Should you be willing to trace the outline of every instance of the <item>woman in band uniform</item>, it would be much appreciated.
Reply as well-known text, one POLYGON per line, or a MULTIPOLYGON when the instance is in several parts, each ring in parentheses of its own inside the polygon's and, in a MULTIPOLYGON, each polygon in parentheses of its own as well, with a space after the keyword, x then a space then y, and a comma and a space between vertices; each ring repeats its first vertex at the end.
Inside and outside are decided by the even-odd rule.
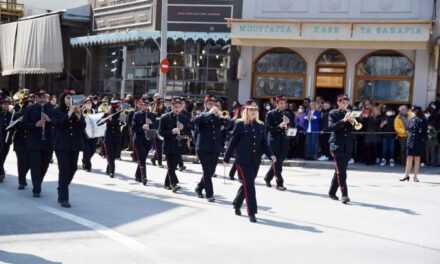
POLYGON ((255 181, 261 161, 261 157, 263 153, 272 158, 272 162, 276 161, 268 145, 264 125, 258 118, 258 108, 253 101, 248 101, 242 113, 243 118, 237 121, 233 132, 232 137, 224 158, 224 163, 228 163, 231 157, 235 152, 237 171, 241 179, 241 186, 238 191, 235 199, 233 203, 236 215, 241 215, 240 209, 245 198, 247 206, 249 219, 252 222, 256 222, 257 206, 255 187, 255 181))

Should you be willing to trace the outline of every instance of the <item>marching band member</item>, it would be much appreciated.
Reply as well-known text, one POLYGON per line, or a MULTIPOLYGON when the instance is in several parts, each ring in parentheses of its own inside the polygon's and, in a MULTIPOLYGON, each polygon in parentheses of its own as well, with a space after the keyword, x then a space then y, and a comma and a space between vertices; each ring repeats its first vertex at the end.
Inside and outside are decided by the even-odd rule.
POLYGON ((24 112, 23 121, 24 126, 29 132, 29 137, 27 137, 27 151, 29 151, 29 162, 33 187, 33 196, 36 198, 40 197, 41 193, 41 186, 45 175, 49 166, 52 150, 51 118, 53 109, 47 101, 46 92, 42 90, 34 94, 35 100, 36 103, 26 108, 24 112))
POLYGON ((255 181, 261 161, 261 157, 263 153, 272 158, 272 162, 276 162, 276 157, 273 156, 267 142, 264 124, 258 118, 258 108, 253 101, 248 101, 245 106, 242 115, 242 119, 237 121, 233 132, 232 137, 224 158, 224 163, 228 163, 234 152, 236 156, 236 161, 237 171, 241 179, 241 186, 238 191, 235 199, 233 203, 236 215, 241 215, 241 207, 245 198, 247 206, 249 219, 252 222, 256 222, 257 204, 255 189, 255 181))
POLYGON ((79 153, 84 147, 84 132, 86 125, 83 115, 81 113, 80 105, 72 105, 71 96, 75 93, 72 91, 68 91, 61 95, 59 102, 59 106, 54 110, 53 121, 55 128, 55 133, 54 148, 58 163, 59 176, 58 187, 58 201, 62 207, 69 208, 71 207, 69 200, 69 186, 77 169, 77 165, 79 153))
POLYGON ((271 150, 276 157, 276 161, 272 167, 268 171, 264 179, 266 183, 266 186, 271 187, 271 182, 274 176, 276 177, 277 189, 281 191, 285 191, 284 182, 282 175, 282 167, 283 163, 286 158, 288 150, 288 140, 286 132, 288 128, 293 122, 293 117, 289 116, 291 115, 285 111, 287 107, 287 103, 286 98, 282 96, 278 96, 275 100, 276 108, 268 112, 266 118, 266 127, 268 135, 268 140, 271 150))
POLYGON ((102 117, 105 118, 110 115, 114 115, 106 121, 107 126, 104 139, 105 153, 108 163, 106 173, 112 178, 114 177, 115 169, 115 160, 120 157, 121 153, 122 135, 121 131, 121 127, 123 124, 120 119, 120 115, 122 111, 120 109, 120 100, 111 100, 111 106, 107 113, 102 117))
POLYGON ((174 191, 172 192, 177 192, 180 188, 178 185, 178 180, 177 176, 175 172, 177 168, 180 156, 182 152, 182 136, 184 132, 185 127, 187 127, 189 122, 185 117, 181 115, 183 108, 183 103, 180 98, 176 98, 172 100, 172 111, 163 115, 160 120, 159 125, 159 134, 164 138, 163 145, 163 151, 166 156, 167 166, 167 173, 165 181, 165 188, 174 191))
POLYGON ((1 139, 0 146, 0 183, 3 182, 6 175, 4 168, 4 163, 9 152, 10 146, 12 142, 11 137, 6 129, 11 122, 13 117, 9 109, 11 102, 10 98, 5 97, 0 99, 1 106, 0 113, 0 141, 1 139))
MULTIPOLYGON (((163 157, 162 156, 162 149, 163 141, 160 137, 156 137, 154 140, 154 155, 151 159, 152 164, 156 167, 156 160, 157 162, 159 167, 163 169, 162 161, 163 157)), ((152 113, 155 114, 157 119, 161 119, 160 118, 166 111, 164 104, 161 99, 160 94, 156 93, 153 98, 154 102, 152 106, 152 113)))
MULTIPOLYGON (((28 139, 29 135, 29 131, 24 124, 22 120, 16 124, 10 131, 10 136, 13 140, 13 148, 15 152, 17 160, 18 182, 19 186, 18 187, 19 190, 23 190, 27 185, 26 176, 30 168, 29 161, 29 151, 27 150, 26 143, 28 139)), ((17 101, 14 107, 13 121, 17 121, 18 119, 23 118, 24 112, 27 107, 33 103, 29 99, 29 89, 22 89, 13 96, 17 101)))
MULTIPOLYGON (((96 151, 97 147, 97 138, 89 138, 85 132, 84 134, 84 140, 85 142, 83 152, 82 163, 83 169, 89 172, 91 172, 92 168, 92 165, 91 160, 96 151)), ((83 116, 87 116, 90 115, 95 114, 95 110, 93 106, 92 98, 88 97, 84 102, 83 107, 83 116)))
POLYGON ((156 117, 149 109, 149 101, 147 97, 144 97, 138 102, 141 107, 141 109, 134 114, 132 122, 133 138, 134 146, 134 150, 136 154, 138 164, 135 176, 137 182, 142 182, 145 186, 147 183, 146 160, 153 141, 157 135, 149 132, 155 130, 155 123, 156 117))
POLYGON ((337 97, 337 102, 338 108, 333 110, 329 114, 329 130, 331 133, 329 141, 330 145, 330 150, 335 161, 336 166, 329 192, 329 197, 334 200, 340 200, 336 195, 338 188, 340 188, 342 195, 342 203, 347 204, 350 200, 348 196, 348 189, 346 181, 347 176, 346 169, 347 171, 348 162, 351 157, 353 140, 352 135, 354 119, 348 110, 349 104, 349 98, 345 95, 341 95, 337 97))
POLYGON ((196 152, 202 166, 203 171, 203 175, 195 190, 195 191, 199 198, 203 198, 202 190, 205 190, 207 198, 209 202, 214 202, 213 191, 212 178, 215 173, 219 155, 223 148, 223 142, 221 132, 222 129, 225 125, 225 119, 220 117, 221 113, 216 101, 214 97, 210 97, 205 101, 206 112, 204 112, 194 119, 196 146, 196 152))

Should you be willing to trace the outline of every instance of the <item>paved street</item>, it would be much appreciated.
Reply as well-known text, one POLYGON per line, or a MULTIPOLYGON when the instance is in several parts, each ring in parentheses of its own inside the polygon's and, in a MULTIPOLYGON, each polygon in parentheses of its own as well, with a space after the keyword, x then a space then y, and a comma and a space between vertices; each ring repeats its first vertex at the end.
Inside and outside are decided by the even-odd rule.
MULTIPOLYGON (((214 180, 217 202, 211 204, 194 196, 193 190, 201 172, 200 165, 188 164, 189 169, 184 173, 177 173, 184 189, 176 195, 162 188, 165 170, 148 166, 149 184, 146 188, 133 180, 135 164, 123 161, 117 162, 117 177, 112 179, 102 173, 106 163, 99 157, 94 157, 94 173, 78 171, 71 187, 71 209, 62 209, 56 202, 56 189, 57 171, 56 164, 51 165, 43 187, 42 199, 33 198, 29 187, 26 191, 16 191, 17 183, 15 154, 11 152, 6 163, 7 179, 0 187, 0 263, 38 264, 61 263, 184 263, 192 264, 203 263, 357 263, 411 263, 440 264, 440 191, 440 175, 434 170, 420 176, 421 183, 400 183, 398 171, 384 173, 361 171, 349 171, 350 195, 353 201, 349 207, 326 198, 331 170, 293 167, 285 169, 287 192, 281 192, 264 187, 262 177, 268 167, 261 168, 257 184, 257 194, 259 205, 258 224, 250 224, 246 216, 238 217, 233 214, 231 202, 239 184, 219 177, 214 180)), ((223 175, 223 166, 218 166, 217 174, 223 175)))

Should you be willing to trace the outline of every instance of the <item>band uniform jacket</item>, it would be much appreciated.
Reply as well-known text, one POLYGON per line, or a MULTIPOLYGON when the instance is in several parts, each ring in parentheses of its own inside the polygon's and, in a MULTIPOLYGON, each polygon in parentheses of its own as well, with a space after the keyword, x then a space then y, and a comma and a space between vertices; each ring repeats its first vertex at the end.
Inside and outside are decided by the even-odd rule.
POLYGON ((258 122, 254 122, 248 125, 244 124, 244 121, 238 120, 235 126, 230 143, 225 154, 224 160, 228 162, 232 155, 235 153, 236 163, 242 165, 250 165, 259 166, 261 162, 261 157, 263 153, 270 157, 272 156, 272 152, 268 146, 266 134, 264 125, 258 122))
POLYGON ((56 108, 53 115, 53 123, 55 127, 54 144, 54 149, 58 151, 80 151, 84 149, 84 132, 86 125, 83 115, 78 118, 74 113, 69 118, 67 110, 56 108))
POLYGON ((289 144, 286 132, 287 132, 287 129, 281 128, 279 126, 283 121, 283 116, 285 116, 289 119, 290 123, 289 122, 289 127, 294 127, 294 119, 290 113, 286 111, 282 111, 275 109, 268 112, 266 118, 266 125, 268 140, 270 146, 272 151, 276 155, 286 156, 288 151, 289 144))
POLYGON ((152 141, 155 138, 147 138, 146 132, 143 127, 146 123, 147 118, 151 120, 150 129, 157 129, 156 115, 155 114, 150 112, 139 111, 134 114, 132 121, 133 139, 135 144, 138 144, 142 146, 147 146, 151 147, 152 141))
POLYGON ((34 104, 26 108, 24 112, 23 121, 24 127, 29 130, 29 135, 27 138, 27 146, 28 150, 52 150, 52 135, 53 131, 51 122, 46 122, 44 129, 41 127, 37 127, 36 124, 41 119, 41 115, 42 111, 52 119, 53 111, 53 106, 47 103, 43 107, 39 104, 34 104), (43 130, 45 135, 43 137, 43 130))
POLYGON ((353 128, 352 124, 348 122, 344 122, 343 120, 347 112, 339 109, 335 109, 329 112, 329 126, 328 128, 331 133, 329 140, 330 147, 330 151, 337 153, 349 155, 353 154, 352 153, 353 143, 353 139, 352 134, 353 128))
POLYGON ((173 112, 170 112, 163 115, 162 116, 159 123, 159 133, 163 138, 163 152, 165 155, 170 154, 182 154, 183 148, 182 136, 188 133, 188 130, 190 130, 189 121, 186 116, 181 114, 177 115, 173 112), (177 121, 179 121, 184 127, 182 131, 180 136, 172 133, 172 130, 177 127, 177 121))
POLYGON ((223 143, 224 141, 222 133, 222 128, 226 127, 227 123, 226 119, 223 119, 213 114, 206 112, 204 112, 198 115, 194 120, 194 131, 196 143, 195 144, 196 151, 206 152, 211 153, 219 153, 223 151, 224 147, 223 143))

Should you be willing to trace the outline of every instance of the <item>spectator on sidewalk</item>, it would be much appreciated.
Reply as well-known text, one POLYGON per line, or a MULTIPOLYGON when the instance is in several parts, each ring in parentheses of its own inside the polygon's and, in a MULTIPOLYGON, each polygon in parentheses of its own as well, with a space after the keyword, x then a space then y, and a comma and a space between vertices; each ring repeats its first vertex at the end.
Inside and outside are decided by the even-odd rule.
POLYGON ((405 177, 399 180, 402 181, 409 181, 411 171, 415 172, 413 178, 414 182, 419 182, 418 175, 420 168, 421 157, 426 149, 427 131, 427 122, 424 116, 422 109, 419 107, 413 107, 414 116, 410 118, 408 123, 407 134, 408 134, 407 141, 407 158, 405 172, 405 177))
POLYGON ((380 131, 384 133, 381 137, 382 143, 382 158, 380 166, 386 166, 388 162, 391 168, 395 166, 394 158, 395 148, 394 142, 395 143, 394 125, 395 113, 392 108, 386 107, 385 110, 385 114, 381 116, 380 121, 380 131))
POLYGON ((405 165, 406 157, 407 135, 408 137, 407 132, 410 116, 411 115, 406 105, 401 105, 399 108, 399 113, 394 120, 394 129, 397 135, 398 143, 399 141, 400 153, 400 161, 402 166, 404 166, 405 165))
POLYGON ((330 102, 326 101, 323 104, 321 112, 320 127, 322 134, 319 135, 319 142, 321 155, 319 159, 321 161, 328 161, 330 158, 329 143, 328 143, 330 135, 328 132, 329 113, 331 109, 331 105, 330 102))
POLYGON ((438 166, 440 163, 439 159, 440 154, 439 149, 439 143, 438 136, 439 132, 434 126, 431 122, 428 126, 428 138, 426 146, 426 161, 427 165, 432 166, 438 166))
POLYGON ((306 145, 305 152, 305 159, 312 160, 316 160, 318 153, 318 143, 320 128, 320 113, 318 109, 317 111, 317 106, 316 102, 310 102, 310 109, 306 112, 305 119, 306 142, 305 147, 306 145))

